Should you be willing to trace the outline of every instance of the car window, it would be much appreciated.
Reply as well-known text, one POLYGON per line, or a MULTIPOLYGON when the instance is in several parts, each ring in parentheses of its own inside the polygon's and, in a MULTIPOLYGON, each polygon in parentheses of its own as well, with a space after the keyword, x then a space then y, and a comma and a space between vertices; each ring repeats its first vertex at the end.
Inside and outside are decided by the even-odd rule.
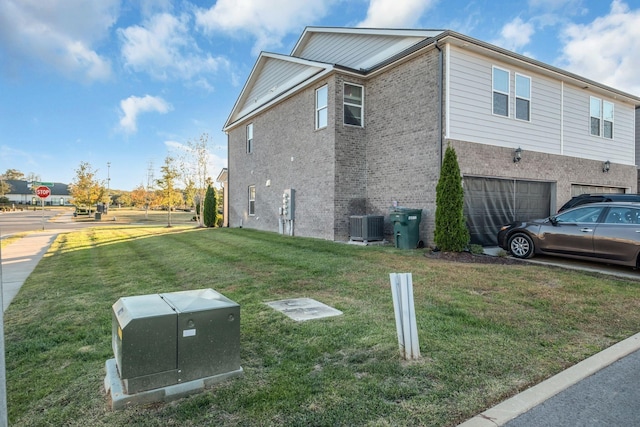
POLYGON ((604 223, 615 224, 640 224, 640 210, 631 208, 623 207, 611 207, 605 219, 604 223))
POLYGON ((598 219, 604 208, 600 206, 593 206, 585 205, 585 206, 560 214, 556 218, 557 222, 562 223, 574 223, 578 222, 585 223, 595 223, 598 219))

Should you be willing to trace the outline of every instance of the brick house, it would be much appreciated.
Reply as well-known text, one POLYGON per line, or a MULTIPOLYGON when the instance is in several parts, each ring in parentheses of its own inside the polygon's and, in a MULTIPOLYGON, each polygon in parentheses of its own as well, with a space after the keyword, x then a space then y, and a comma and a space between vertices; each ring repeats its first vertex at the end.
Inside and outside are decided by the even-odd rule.
POLYGON ((453 31, 307 27, 289 55, 261 53, 223 128, 228 136, 228 226, 283 232, 283 190, 295 189, 294 234, 334 240, 349 240, 349 218, 353 215, 385 215, 385 236, 394 233, 388 215, 392 204, 423 210, 420 233, 426 244, 432 245, 436 189, 444 150, 449 143, 456 149, 465 191, 465 212, 473 243, 494 244, 498 226, 515 220, 548 216, 573 195, 588 192, 637 192, 635 117, 640 98, 453 31))

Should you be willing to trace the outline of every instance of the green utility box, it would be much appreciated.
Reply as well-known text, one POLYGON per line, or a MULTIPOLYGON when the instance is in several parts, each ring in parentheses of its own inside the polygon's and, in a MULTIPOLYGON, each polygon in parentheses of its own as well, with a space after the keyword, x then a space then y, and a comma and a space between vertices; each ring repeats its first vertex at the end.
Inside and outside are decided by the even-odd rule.
POLYGON ((137 296, 120 298, 112 307, 113 327, 112 344, 119 376, 127 395, 227 373, 240 372, 240 306, 212 289, 198 290, 137 296))
POLYGON ((390 219, 393 226, 395 244, 396 248, 405 249, 413 249, 424 246, 424 243, 420 240, 419 229, 421 219, 422 211, 421 209, 413 209, 401 207, 393 207, 390 213, 390 219))

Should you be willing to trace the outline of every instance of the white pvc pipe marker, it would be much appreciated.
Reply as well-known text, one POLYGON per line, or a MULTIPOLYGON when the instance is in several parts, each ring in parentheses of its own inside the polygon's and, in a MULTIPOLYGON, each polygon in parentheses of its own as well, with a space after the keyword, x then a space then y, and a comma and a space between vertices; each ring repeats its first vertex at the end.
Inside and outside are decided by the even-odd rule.
POLYGON ((399 346, 403 358, 408 360, 420 358, 420 354, 414 303, 413 295, 412 278, 411 273, 390 273, 390 278, 399 346))

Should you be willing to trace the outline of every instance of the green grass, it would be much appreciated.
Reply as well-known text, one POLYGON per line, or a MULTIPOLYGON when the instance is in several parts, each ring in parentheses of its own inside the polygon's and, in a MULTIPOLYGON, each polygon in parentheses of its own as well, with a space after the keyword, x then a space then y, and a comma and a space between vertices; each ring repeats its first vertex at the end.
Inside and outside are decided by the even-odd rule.
POLYGON ((322 426, 346 425, 383 426, 408 425, 451 426, 629 336, 640 330, 640 283, 534 265, 497 266, 453 263, 425 258, 422 251, 403 251, 390 247, 363 247, 312 239, 294 238, 244 229, 198 229, 191 227, 135 227, 115 225, 60 235, 5 313, 8 410, 11 426, 106 426, 121 425, 152 426, 251 425, 322 426), (174 402, 112 411, 103 387, 104 362, 111 357, 111 306, 119 297, 212 287, 241 305, 241 363, 245 375, 220 384, 200 394, 174 402), (389 281, 389 272, 412 272, 422 359, 410 362, 400 360, 389 281), (266 306, 264 302, 295 297, 311 297, 343 311, 343 316, 297 323, 266 306))

